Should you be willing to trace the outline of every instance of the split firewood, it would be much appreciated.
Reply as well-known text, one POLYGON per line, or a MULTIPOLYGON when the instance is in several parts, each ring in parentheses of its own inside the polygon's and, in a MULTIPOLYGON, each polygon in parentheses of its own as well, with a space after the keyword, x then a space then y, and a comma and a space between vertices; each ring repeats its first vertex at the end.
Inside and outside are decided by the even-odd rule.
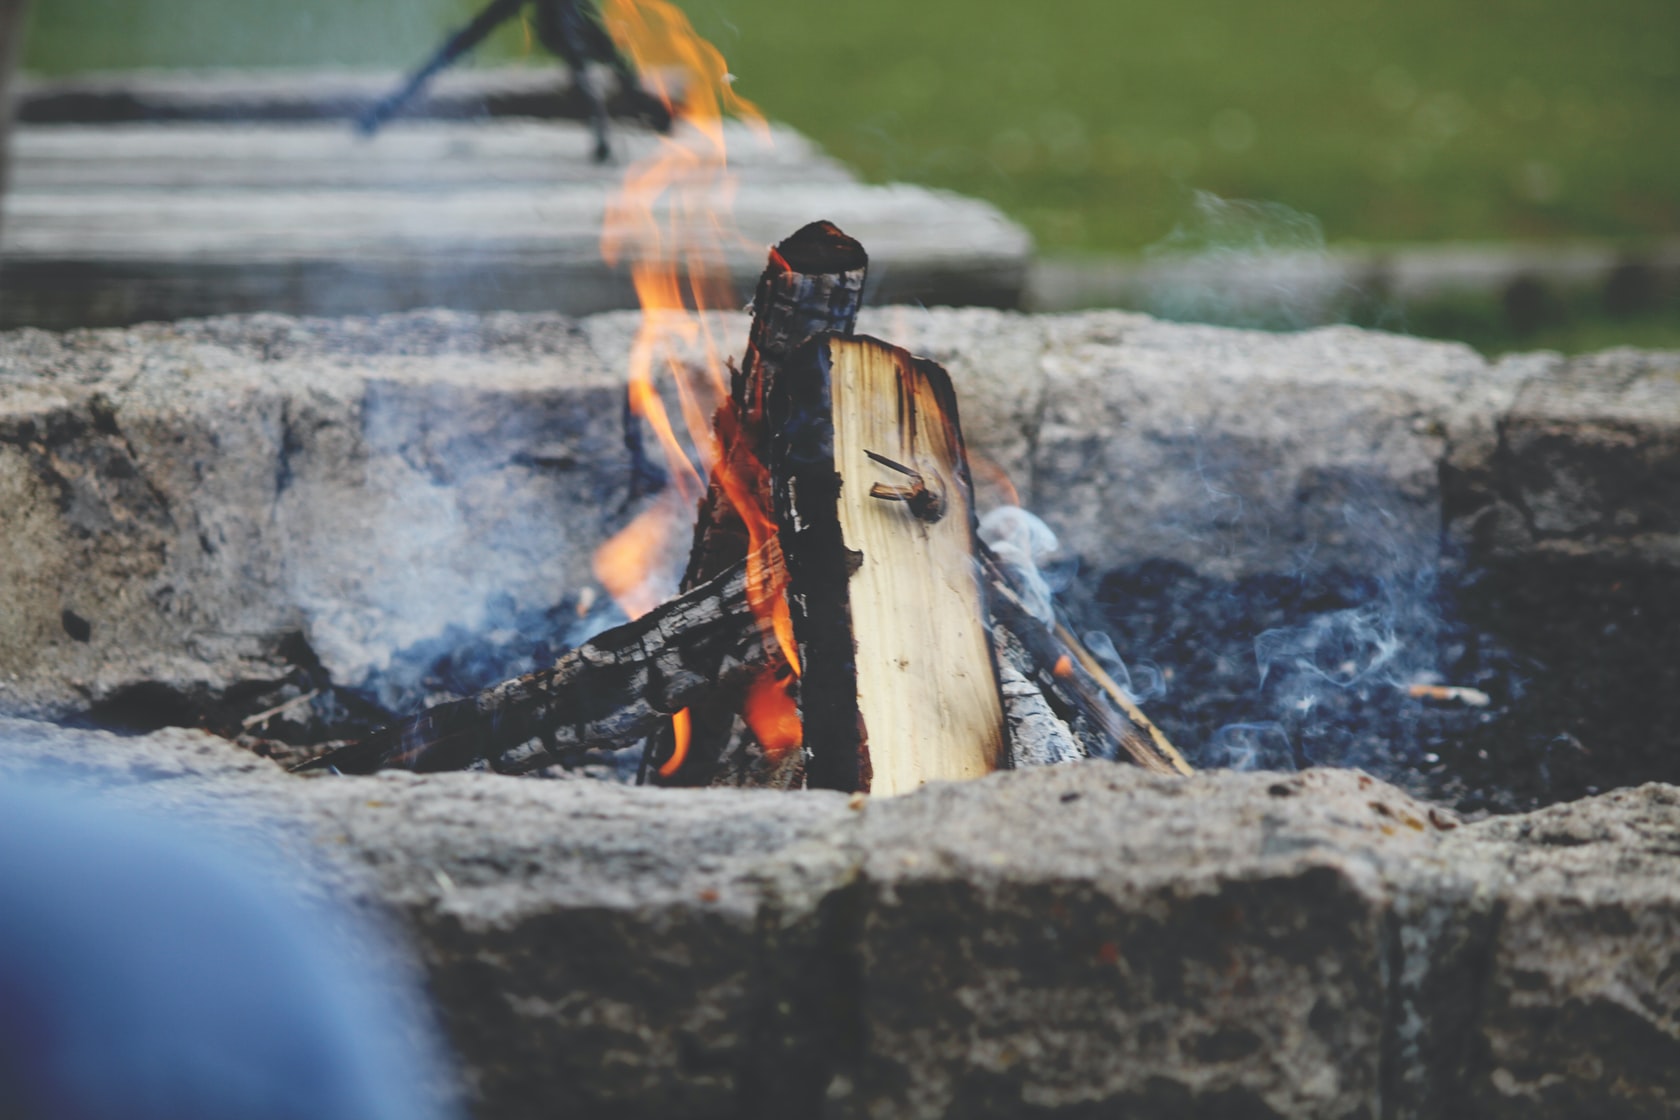
POLYGON ((769 460, 788 571, 793 624, 801 665, 800 696, 809 786, 899 794, 932 780, 973 778, 997 769, 1006 757, 1007 731, 977 570, 976 514, 954 392, 944 369, 875 339, 823 336, 806 346, 768 395, 767 411, 772 437, 769 460))
MULTIPOLYGON (((393 767, 424 772, 462 769, 482 760, 494 760, 496 770, 519 772, 578 759, 591 750, 631 747, 710 693, 785 670, 779 644, 751 605, 758 592, 745 560, 713 580, 676 597, 638 619, 605 632, 564 654, 553 667, 510 680, 467 698, 441 704, 295 769, 362 773, 393 767)), ((751 570, 775 574, 783 570, 779 546, 772 540, 751 570)))

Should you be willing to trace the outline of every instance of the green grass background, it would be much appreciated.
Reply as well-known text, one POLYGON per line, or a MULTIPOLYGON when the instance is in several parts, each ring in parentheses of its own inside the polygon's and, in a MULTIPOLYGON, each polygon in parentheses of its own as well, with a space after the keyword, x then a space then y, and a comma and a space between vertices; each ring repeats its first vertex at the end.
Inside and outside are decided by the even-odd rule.
MULTIPOLYGON (((1603 238, 1636 242, 1680 233, 1680 0, 1174 0, 849 0, 685 0, 682 6, 727 56, 742 92, 875 180, 908 179, 986 197, 1026 224, 1047 254, 1134 253, 1161 241, 1189 216, 1192 191, 1279 203, 1313 220, 1330 244, 1471 240, 1603 238)), ((410 65, 474 8, 458 0, 36 0, 25 65, 48 72, 139 66, 410 65)), ((481 56, 487 61, 521 57, 523 37, 512 27, 481 56)))

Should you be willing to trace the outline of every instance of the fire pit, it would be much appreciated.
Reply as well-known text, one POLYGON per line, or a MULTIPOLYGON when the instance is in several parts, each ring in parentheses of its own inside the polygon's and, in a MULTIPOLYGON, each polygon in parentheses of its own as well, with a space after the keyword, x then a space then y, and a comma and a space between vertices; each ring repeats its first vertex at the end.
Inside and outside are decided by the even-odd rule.
MULTIPOLYGON (((865 313, 861 326, 945 363, 957 383, 970 447, 1021 483, 1021 500, 1061 535, 1064 600, 1082 630, 1106 630, 1147 709, 1198 765, 1355 765, 1468 811, 1519 809, 1649 779, 1673 780, 1676 579, 1671 561, 1676 471, 1672 359, 1627 352, 1571 361, 1539 355, 1488 365, 1463 348, 1339 330, 1284 337, 1165 325, 1119 313, 1060 318, 888 309, 865 313)), ((611 621, 590 567, 596 545, 639 511, 618 429, 619 374, 636 318, 423 315, 334 322, 254 318, 57 336, 25 331, 6 336, 6 478, 12 495, 4 704, 10 712, 141 729, 201 724, 293 758, 450 694, 463 695, 537 666, 611 621)), ((719 337, 746 337, 743 319, 715 316, 719 337)))
MULTIPOLYGON (((1676 1097, 1668 959, 1680 916, 1668 846, 1676 797, 1658 786, 1476 825, 1351 771, 1155 778, 1104 762, 1026 772, 869 803, 835 795, 633 790, 609 781, 539 781, 478 774, 305 781, 184 725, 210 727, 291 760, 432 700, 530 669, 609 621, 590 566, 595 546, 639 511, 620 428, 622 374, 639 318, 421 314, 366 320, 227 319, 116 331, 0 335, 0 486, 6 494, 3 704, 13 714, 150 733, 129 739, 9 722, 6 766, 86 768, 198 813, 272 820, 362 896, 405 913, 486 1116, 546 1115, 566 1105, 636 1114, 1069 1114, 1082 1107, 1297 1115, 1664 1112, 1676 1097)), ((1061 539, 1064 602, 1086 628, 1105 627, 1148 711, 1200 766, 1355 766, 1479 814, 1672 776, 1673 658, 1677 360, 1638 352, 1484 362, 1466 349, 1344 329, 1277 336, 1174 325, 1114 312, 1057 318, 886 307, 859 322, 950 369, 971 453, 1005 472, 1061 539)), ((743 316, 715 315, 718 337, 746 338, 743 316)))
MULTIPOLYGON (((109 796, 257 830, 411 932, 479 1116, 1219 1116, 1670 1115, 1680 1103, 1676 789, 1680 712, 1680 356, 1633 353, 1483 361, 1468 349, 1342 329, 1285 336, 1169 325, 1119 312, 1054 318, 893 306, 860 314, 864 249, 820 222, 777 244, 744 319, 726 266, 740 255, 725 115, 770 134, 678 10, 659 4, 606 10, 614 51, 691 58, 678 143, 657 143, 586 223, 614 283, 634 285, 643 314, 408 313, 374 318, 225 317, 116 330, 0 333, 0 770, 94 777, 109 796)), ((253 274, 251 253, 236 246, 217 262, 214 292, 253 274)), ((760 223, 797 204, 750 195, 760 223)), ((520 284, 521 307, 555 304, 520 284)))

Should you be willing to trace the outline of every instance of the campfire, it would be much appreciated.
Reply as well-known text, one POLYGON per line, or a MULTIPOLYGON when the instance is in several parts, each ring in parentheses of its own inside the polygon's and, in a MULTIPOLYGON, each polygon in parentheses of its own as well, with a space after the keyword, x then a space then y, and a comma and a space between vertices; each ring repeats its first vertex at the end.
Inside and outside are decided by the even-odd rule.
POLYGON ((733 185, 721 122, 731 114, 766 132, 758 109, 735 94, 722 57, 672 5, 660 1, 605 5, 602 21, 631 67, 648 76, 664 108, 693 127, 629 168, 603 228, 602 256, 629 267, 644 313, 632 352, 626 418, 632 492, 669 480, 670 488, 596 555, 596 574, 632 621, 578 646, 549 667, 427 711, 305 764, 305 770, 448 769, 483 763, 507 773, 575 763, 590 753, 641 748, 638 781, 672 785, 732 785, 900 793, 930 782, 1082 757, 1123 758, 1162 773, 1189 773, 1186 762, 1026 583, 1028 572, 983 545, 955 394, 947 372, 890 344, 855 334, 869 264, 865 247, 825 220, 807 225, 775 246, 755 291, 751 334, 739 365, 726 364, 700 313, 729 306, 732 285, 718 265, 735 234, 728 210, 733 185), (691 516, 692 544, 675 597, 660 601, 659 557, 691 516), (692 463, 655 386, 661 366, 670 374, 699 464, 692 463), (675 62, 686 76, 681 106, 660 83, 660 65, 675 62), (698 372, 670 355, 702 334, 704 359, 698 372), (656 435, 665 467, 648 461, 641 425, 656 435))
POLYGON ((870 274, 894 267, 893 241, 827 205, 790 204, 744 238, 729 219, 734 183, 724 141, 763 125, 712 51, 663 0, 609 0, 603 23, 635 73, 684 72, 682 99, 650 93, 677 126, 627 172, 602 232, 602 254, 635 281, 642 313, 227 317, 106 331, 0 333, 0 569, 0 771, 109 784, 102 801, 224 821, 331 870, 327 887, 396 917, 412 939, 479 1116, 1670 1115, 1680 1062, 1674 788, 1653 783, 1517 816, 1476 817, 1676 775, 1678 379, 1662 354, 1484 361, 1466 349, 1347 329, 1277 335, 1168 324, 1121 312, 1035 317, 964 308, 865 310, 870 274), (747 320, 724 265, 786 233, 764 261, 747 320), (499 778, 565 770, 663 788, 499 778), (282 768, 319 773, 492 770, 293 780, 282 768))
MULTIPOLYGON (((303 769, 363 773, 391 766, 431 772, 480 764, 509 774, 577 761, 590 752, 642 747, 640 779, 658 784, 820 788, 889 794, 1009 768, 1091 757, 1123 759, 1159 773, 1190 773, 1182 757, 1011 564, 979 540, 974 488, 951 381, 939 365, 854 331, 867 269, 864 248, 830 223, 817 221, 776 245, 758 285, 748 346, 713 422, 711 468, 699 501, 681 594, 567 652, 555 665, 432 709, 304 764, 303 769)), ((653 418, 668 449, 676 444, 654 396, 637 380, 630 399, 653 418)), ((626 530, 630 542, 648 535, 645 521, 626 530)), ((628 547, 623 536, 603 550, 610 557, 628 547)), ((642 585, 622 584, 627 600, 642 585)))

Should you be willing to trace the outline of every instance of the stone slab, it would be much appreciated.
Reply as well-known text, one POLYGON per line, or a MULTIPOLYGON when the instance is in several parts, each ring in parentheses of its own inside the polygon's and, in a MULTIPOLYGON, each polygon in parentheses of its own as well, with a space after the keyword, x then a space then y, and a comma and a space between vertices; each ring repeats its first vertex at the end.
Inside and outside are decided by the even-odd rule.
POLYGON ((1103 762, 1003 774, 884 800, 814 792, 667 791, 475 774, 298 779, 201 732, 171 731, 137 739, 0 720, 0 774, 52 775, 117 801, 259 834, 339 892, 400 919, 424 967, 480 1118, 594 1115, 685 1117, 1179 1117, 1665 1117, 1680 1106, 1680 991, 1672 981, 1680 927, 1680 789, 1652 786, 1470 826, 1357 772, 1219 773, 1169 780, 1103 762))
MULTIPOLYGON (((582 122, 511 119, 478 122, 402 121, 367 139, 340 123, 279 123, 252 129, 194 122, 149 126, 87 124, 62 127, 22 127, 14 136, 14 189, 23 194, 88 194, 93 205, 101 194, 152 191, 279 192, 365 190, 433 192, 590 184, 604 191, 618 188, 627 165, 645 158, 667 140, 647 130, 628 126, 615 132, 615 160, 600 165, 588 158, 594 141, 582 122)), ((722 129, 735 173, 756 183, 849 183, 856 177, 807 138, 786 126, 771 124, 763 132, 729 121, 722 129)), ((692 129, 678 129, 677 143, 698 143, 692 129)))
MULTIPOLYGON (((431 307, 583 314, 638 306, 628 258, 610 266, 602 260, 602 229, 628 168, 657 151, 710 152, 710 139, 682 124, 667 139, 629 122, 613 129, 614 160, 596 165, 587 128, 579 119, 538 119, 557 107, 527 104, 553 75, 515 70, 448 74, 417 119, 398 120, 371 139, 358 136, 348 121, 355 106, 394 79, 387 75, 229 74, 119 74, 30 85, 22 96, 13 181, 0 238, 0 328, 104 326, 230 313, 371 314, 431 307)), ((869 244, 874 262, 872 298, 884 302, 1012 307, 1020 304, 1033 244, 1025 230, 982 201, 906 184, 866 185, 791 128, 730 123, 722 129, 730 163, 727 181, 689 201, 734 221, 736 235, 674 249, 732 277, 737 300, 747 302, 767 247, 813 219, 833 220, 869 244)), ((672 178, 688 178, 679 158, 672 178)))
MULTIPOLYGON (((19 83, 18 116, 27 124, 101 124, 151 122, 288 122, 351 118, 399 86, 407 75, 400 71, 277 68, 260 70, 234 69, 109 71, 57 76, 27 76, 19 83)), ((407 107, 406 118, 457 120, 516 116, 555 119, 583 119, 589 108, 564 68, 556 63, 548 66, 454 67, 433 78, 424 94, 407 107)), ((610 89, 609 106, 621 108, 617 88, 610 89)))
MULTIPOLYGON (((0 326, 112 325, 232 312, 278 311, 306 315, 373 313, 428 307, 589 313, 637 305, 627 266, 610 266, 601 259, 601 233, 612 189, 599 181, 569 185, 514 185, 443 190, 139 191, 17 192, 8 197, 0 260, 0 326)), ((740 238, 709 257, 711 267, 727 269, 744 304, 768 246, 816 216, 834 221, 870 245, 874 270, 870 296, 881 301, 1011 306, 1017 302, 1031 246, 1028 236, 987 203, 910 185, 868 186, 829 182, 764 182, 744 181, 732 198, 740 238)))

